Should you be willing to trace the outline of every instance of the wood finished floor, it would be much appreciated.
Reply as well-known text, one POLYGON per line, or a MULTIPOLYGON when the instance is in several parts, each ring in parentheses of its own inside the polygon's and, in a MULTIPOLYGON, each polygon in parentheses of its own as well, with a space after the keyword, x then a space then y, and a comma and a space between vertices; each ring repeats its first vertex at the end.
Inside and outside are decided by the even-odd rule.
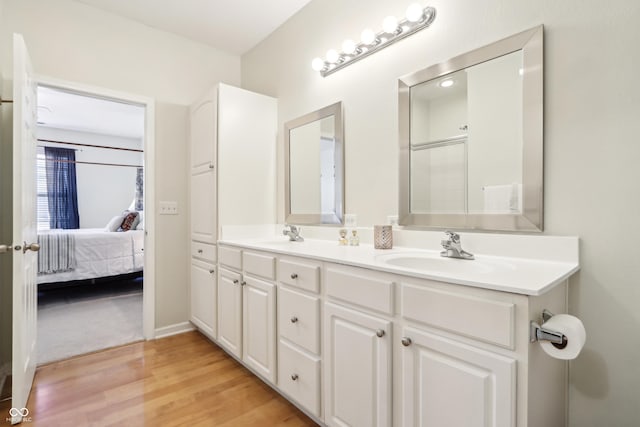
POLYGON ((96 426, 222 426, 226 427, 317 426, 314 422, 223 351, 196 331, 156 340, 136 343, 55 363, 38 368, 28 404, 32 421, 22 426, 71 426, 75 427, 96 426))

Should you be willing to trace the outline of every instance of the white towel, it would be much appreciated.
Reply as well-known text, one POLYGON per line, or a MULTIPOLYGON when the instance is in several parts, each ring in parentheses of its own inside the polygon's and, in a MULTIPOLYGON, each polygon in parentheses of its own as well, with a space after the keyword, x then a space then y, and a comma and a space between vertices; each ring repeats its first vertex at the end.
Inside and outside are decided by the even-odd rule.
POLYGON ((72 270, 76 268, 75 243, 75 236, 65 233, 50 232, 38 235, 38 241, 40 248, 38 255, 38 274, 48 274, 72 270))
POLYGON ((511 184, 486 186, 483 187, 484 199, 484 213, 501 214, 516 214, 522 212, 522 184, 515 183, 511 184))

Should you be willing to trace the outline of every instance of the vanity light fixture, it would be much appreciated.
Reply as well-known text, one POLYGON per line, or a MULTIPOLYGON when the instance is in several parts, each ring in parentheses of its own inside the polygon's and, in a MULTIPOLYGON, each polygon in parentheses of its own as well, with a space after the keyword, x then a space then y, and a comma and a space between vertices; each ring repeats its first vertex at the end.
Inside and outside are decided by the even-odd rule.
POLYGON ((312 69, 319 72, 324 78, 342 68, 419 31, 430 26, 436 16, 436 9, 430 6, 424 7, 417 3, 413 3, 407 8, 405 19, 399 20, 394 16, 387 16, 382 22, 382 30, 377 33, 370 29, 362 30, 360 43, 348 39, 343 42, 341 52, 331 49, 326 54, 325 58, 315 58, 312 62, 312 69))

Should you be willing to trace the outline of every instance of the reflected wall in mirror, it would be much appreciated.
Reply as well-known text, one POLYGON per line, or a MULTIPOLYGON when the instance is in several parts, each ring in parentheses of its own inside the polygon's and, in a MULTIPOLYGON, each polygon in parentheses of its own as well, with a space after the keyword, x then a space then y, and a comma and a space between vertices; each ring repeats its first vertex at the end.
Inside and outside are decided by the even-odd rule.
POLYGON ((304 224, 342 224, 344 210, 344 151, 341 103, 337 103, 285 123, 285 215, 287 223, 304 224))
POLYGON ((400 138, 400 224, 438 227, 542 231, 542 27, 538 27, 401 78, 399 82, 400 138))

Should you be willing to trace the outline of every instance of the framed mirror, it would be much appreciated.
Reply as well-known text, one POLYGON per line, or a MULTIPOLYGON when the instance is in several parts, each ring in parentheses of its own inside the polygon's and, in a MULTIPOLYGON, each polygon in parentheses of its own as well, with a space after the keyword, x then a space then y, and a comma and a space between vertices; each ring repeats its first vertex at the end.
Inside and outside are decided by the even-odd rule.
POLYGON ((302 224, 342 224, 344 215, 344 136, 342 110, 342 104, 339 102, 285 123, 285 217, 287 223, 302 224))
POLYGON ((539 26, 406 76, 399 79, 399 118, 400 174, 399 225, 497 230, 542 231, 543 223, 543 27, 539 26))

